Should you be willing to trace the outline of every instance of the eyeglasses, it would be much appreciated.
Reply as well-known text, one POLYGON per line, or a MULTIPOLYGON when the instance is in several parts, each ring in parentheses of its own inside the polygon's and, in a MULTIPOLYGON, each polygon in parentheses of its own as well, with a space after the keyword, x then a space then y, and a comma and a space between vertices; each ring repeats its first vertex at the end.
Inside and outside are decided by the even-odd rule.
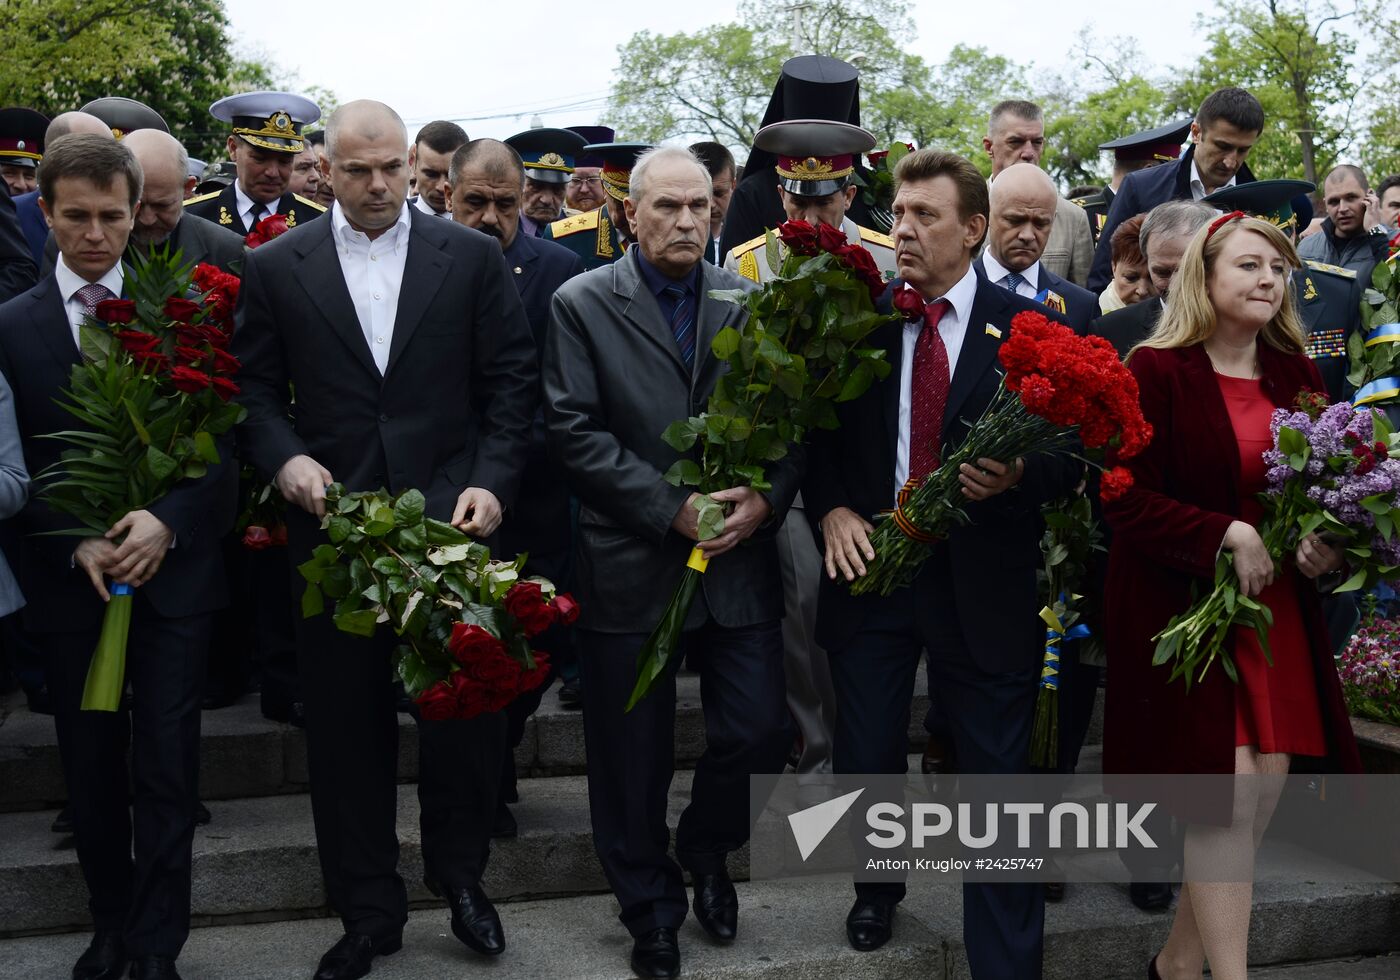
POLYGON ((568 183, 576 188, 585 186, 600 187, 602 182, 601 177, 597 176, 586 177, 570 176, 568 183))

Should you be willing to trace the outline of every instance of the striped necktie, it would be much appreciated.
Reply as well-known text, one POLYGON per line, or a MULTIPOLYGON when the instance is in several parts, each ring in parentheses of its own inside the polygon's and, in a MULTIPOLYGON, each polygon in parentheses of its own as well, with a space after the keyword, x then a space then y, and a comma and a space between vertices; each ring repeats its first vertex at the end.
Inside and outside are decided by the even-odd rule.
POLYGON ((664 287, 663 292, 675 303, 670 318, 670 325, 680 353, 687 367, 693 369, 696 341, 694 319, 694 304, 685 287, 678 283, 671 283, 664 287))

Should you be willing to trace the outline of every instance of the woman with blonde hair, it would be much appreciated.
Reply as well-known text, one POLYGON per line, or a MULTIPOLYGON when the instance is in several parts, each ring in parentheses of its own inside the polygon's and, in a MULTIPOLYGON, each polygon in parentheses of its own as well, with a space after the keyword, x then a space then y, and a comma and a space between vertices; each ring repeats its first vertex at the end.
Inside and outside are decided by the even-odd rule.
POLYGON ((1256 529, 1262 515, 1255 496, 1266 483, 1262 453, 1272 445, 1270 419, 1274 408, 1292 406, 1300 393, 1325 391, 1316 368, 1304 353, 1304 338, 1289 282, 1299 260, 1290 241, 1272 224, 1233 211, 1197 232, 1182 258, 1165 312, 1153 336, 1132 350, 1127 363, 1139 383, 1143 412, 1156 431, 1148 451, 1128 462, 1136 483, 1124 497, 1103 506, 1112 533, 1106 601, 1106 636, 1112 676, 1106 707, 1105 773, 1244 774, 1233 781, 1235 799, 1180 808, 1185 833, 1185 879, 1169 940, 1147 966, 1154 980, 1199 979, 1207 961, 1215 980, 1245 980, 1254 857, 1294 756, 1314 757, 1311 764, 1354 772, 1360 768, 1313 580, 1340 569, 1343 556, 1315 535, 1307 535, 1277 570, 1256 529), (1193 602, 1192 584, 1209 585, 1221 550, 1229 551, 1242 593, 1266 603, 1274 615, 1268 638, 1274 665, 1269 666, 1253 631, 1239 630, 1235 641, 1238 684, 1217 667, 1189 689, 1152 664, 1153 636, 1193 602))

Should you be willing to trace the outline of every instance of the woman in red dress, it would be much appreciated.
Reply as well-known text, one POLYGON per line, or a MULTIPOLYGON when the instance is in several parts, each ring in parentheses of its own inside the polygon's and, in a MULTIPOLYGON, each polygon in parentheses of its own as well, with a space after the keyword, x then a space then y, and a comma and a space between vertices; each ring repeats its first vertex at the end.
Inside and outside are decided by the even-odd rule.
POLYGON ((1341 568, 1341 554, 1310 534, 1277 571, 1256 528, 1261 512, 1254 498, 1266 482, 1261 453, 1271 445, 1269 422, 1274 408, 1291 406, 1301 390, 1326 391, 1308 357, 1289 282, 1299 262, 1291 242, 1272 224, 1235 213, 1201 230, 1185 252, 1158 330, 1130 354, 1128 364, 1140 385, 1142 407, 1156 434, 1148 451, 1127 463, 1135 475, 1134 489, 1103 508, 1113 532, 1105 610, 1111 682, 1106 689, 1105 773, 1257 773, 1273 779, 1236 780, 1233 806, 1186 814, 1185 881, 1168 942, 1148 966, 1149 978, 1198 980, 1207 961, 1216 980, 1245 980, 1254 852, 1268 824, 1293 756, 1317 757, 1311 764, 1351 772, 1361 769, 1323 623, 1315 580, 1341 568), (1269 667, 1252 631, 1236 630, 1237 685, 1217 665, 1189 689, 1152 662, 1155 634, 1192 602, 1192 584, 1209 585, 1220 550, 1230 550, 1242 592, 1266 603, 1275 616, 1269 638, 1274 664, 1269 667), (1228 882, 1203 880, 1226 859, 1249 871, 1228 882))

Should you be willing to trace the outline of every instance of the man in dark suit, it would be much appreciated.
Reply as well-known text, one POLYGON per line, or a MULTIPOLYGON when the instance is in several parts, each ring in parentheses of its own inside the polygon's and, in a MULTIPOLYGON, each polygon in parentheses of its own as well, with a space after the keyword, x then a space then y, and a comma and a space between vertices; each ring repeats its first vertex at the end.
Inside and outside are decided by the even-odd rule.
POLYGON ((309 221, 324 213, 326 208, 290 191, 289 187, 293 163, 305 146, 301 128, 320 119, 320 108, 306 97, 284 92, 254 92, 224 97, 210 106, 210 114, 232 126, 227 142, 228 155, 237 167, 237 179, 223 190, 195 197, 183 202, 189 213, 225 227, 245 237, 261 219, 276 214, 285 215, 289 228, 309 221))
MULTIPOLYGON (((301 225, 248 255, 234 342, 248 417, 241 432, 253 464, 274 481, 288 502, 289 561, 296 566, 326 537, 318 528, 327 483, 341 482, 350 490, 420 488, 431 516, 450 520, 472 536, 489 537, 514 498, 536 406, 538 378, 528 327, 499 248, 490 238, 407 207, 407 134, 398 115, 380 103, 361 101, 344 105, 329 119, 327 147, 337 200, 329 219, 301 225), (295 419, 287 418, 291 391, 296 395, 295 419)), ((317 980, 348 980, 368 974, 373 957, 399 950, 407 912, 406 887, 397 872, 398 842, 395 830, 398 725, 389 658, 396 641, 391 632, 362 640, 337 631, 327 615, 298 622, 298 649, 305 706, 313 813, 326 888, 347 932, 321 959, 317 980)), ((489 850, 505 731, 503 713, 463 720, 421 721, 419 797, 426 883, 449 902, 453 934, 475 951, 495 955, 505 948, 499 917, 479 884, 489 850)))
POLYGON ((1057 214, 1058 193, 1049 177, 1035 164, 1017 163, 1003 170, 991 186, 989 226, 986 247, 975 263, 979 272, 993 283, 1059 312, 1078 333, 1084 333, 1099 311, 1097 296, 1052 272, 1042 264, 1041 257, 1057 214))
POLYGON ((679 820, 675 846, 679 866, 668 856, 667 797, 673 773, 674 673, 659 679, 652 692, 629 713, 623 710, 637 677, 636 657, 667 605, 697 540, 695 493, 667 482, 663 475, 679 457, 659 436, 670 422, 701 413, 724 365, 710 347, 724 325, 743 325, 744 310, 709 294, 716 289, 754 289, 752 283, 703 261, 711 205, 709 175, 693 154, 667 146, 640 157, 625 204, 638 244, 616 263, 569 281, 556 294, 544 362, 544 385, 550 444, 580 501, 578 555, 579 634, 590 803, 595 846, 634 942, 631 965, 641 977, 674 977, 681 970, 676 931, 687 915, 682 866, 693 876, 695 917, 712 938, 727 943, 737 936, 738 902, 725 861, 750 835, 749 774, 780 772, 790 737, 785 705, 781 629, 783 597, 773 536, 796 492, 802 457, 797 449, 769 468, 770 492, 735 486, 711 495, 732 506, 722 535, 700 544, 710 561, 685 624, 685 650, 701 672, 707 747, 696 767, 691 801, 679 820))
MULTIPOLYGON (((494 140, 480 139, 463 144, 452 156, 447 172, 446 202, 453 220, 490 235, 499 241, 524 307, 539 357, 543 356, 552 297, 563 283, 584 271, 580 257, 557 243, 523 234, 519 218, 526 177, 522 159, 511 145, 494 140)), ((533 426, 520 492, 512 512, 502 522, 499 545, 502 556, 529 553, 525 574, 542 575, 565 589, 570 568, 571 523, 568 487, 562 470, 548 456, 542 404, 533 426)), ((508 732, 494 836, 516 836, 516 823, 507 805, 517 797, 513 750, 523 738, 526 720, 539 704, 548 684, 543 684, 507 705, 508 732)), ((551 654, 551 665, 558 669, 562 660, 572 661, 568 631, 560 625, 541 638, 539 646, 551 654)))
MULTIPOLYGON (((904 157, 895 169, 894 230, 900 273, 930 304, 924 319, 879 328, 870 345, 885 347, 893 368, 888 380, 840 408, 840 428, 813 439, 803 494, 809 513, 819 518, 826 562, 817 621, 818 642, 829 654, 838 703, 833 762, 837 773, 903 773, 906 769, 907 729, 916 667, 924 649, 953 735, 959 771, 985 774, 1024 773, 1044 635, 1036 616, 1041 504, 1072 489, 1082 474, 1074 459, 1060 455, 1008 460, 980 459, 960 474, 970 525, 953 529, 921 569, 912 587, 885 596, 852 596, 846 583, 866 573, 873 516, 893 506, 900 486, 933 470, 941 447, 963 440, 1001 383, 996 354, 1015 314, 1045 308, 978 277, 971 260, 987 229, 987 183, 970 161, 927 148, 904 157)), ((972 975, 1032 980, 1041 974, 1044 892, 1038 883, 964 885, 964 934, 972 975)), ((874 950, 889 940, 894 907, 904 896, 904 884, 859 881, 847 924, 848 941, 858 950, 874 950)))
MULTIPOLYGON (((72 972, 80 980, 125 977, 128 961, 134 961, 136 977, 176 978, 174 963, 189 932, 191 853, 198 771, 199 703, 212 612, 227 600, 217 540, 233 519, 231 440, 224 439, 219 462, 201 479, 180 481, 162 500, 120 519, 105 537, 75 539, 29 535, 74 527, 76 523, 33 496, 23 511, 19 577, 28 602, 24 619, 45 657, 80 860, 90 894, 96 935, 72 972), (125 670, 132 692, 130 712, 80 711, 82 693, 111 582, 136 586, 125 670), (129 744, 134 778, 127 777, 129 744)), ((79 424, 55 403, 80 360, 78 327, 102 299, 116 298, 123 292, 123 254, 140 194, 141 172, 131 153, 108 135, 71 135, 50 145, 40 176, 41 203, 51 219, 61 255, 53 273, 0 309, 0 368, 12 386, 27 461, 36 474, 57 461, 63 445, 41 437, 79 424)))
POLYGON ((1112 279, 1111 238, 1119 223, 1171 200, 1199 200, 1222 187, 1256 180, 1244 160, 1261 135, 1266 121, 1262 107, 1253 95, 1240 88, 1221 88, 1203 100, 1190 129, 1191 146, 1178 161, 1127 175, 1114 199, 1098 240, 1087 288, 1098 295, 1112 279))
POLYGON ((1186 248, 1198 230, 1213 220, 1217 213, 1210 205, 1189 200, 1173 200, 1156 206, 1144 220, 1140 233, 1140 246, 1147 261, 1148 273, 1157 295, 1097 318, 1090 326, 1089 333, 1105 337, 1113 344, 1120 356, 1125 356, 1135 345, 1148 337, 1155 328, 1168 298, 1171 284, 1186 248))

